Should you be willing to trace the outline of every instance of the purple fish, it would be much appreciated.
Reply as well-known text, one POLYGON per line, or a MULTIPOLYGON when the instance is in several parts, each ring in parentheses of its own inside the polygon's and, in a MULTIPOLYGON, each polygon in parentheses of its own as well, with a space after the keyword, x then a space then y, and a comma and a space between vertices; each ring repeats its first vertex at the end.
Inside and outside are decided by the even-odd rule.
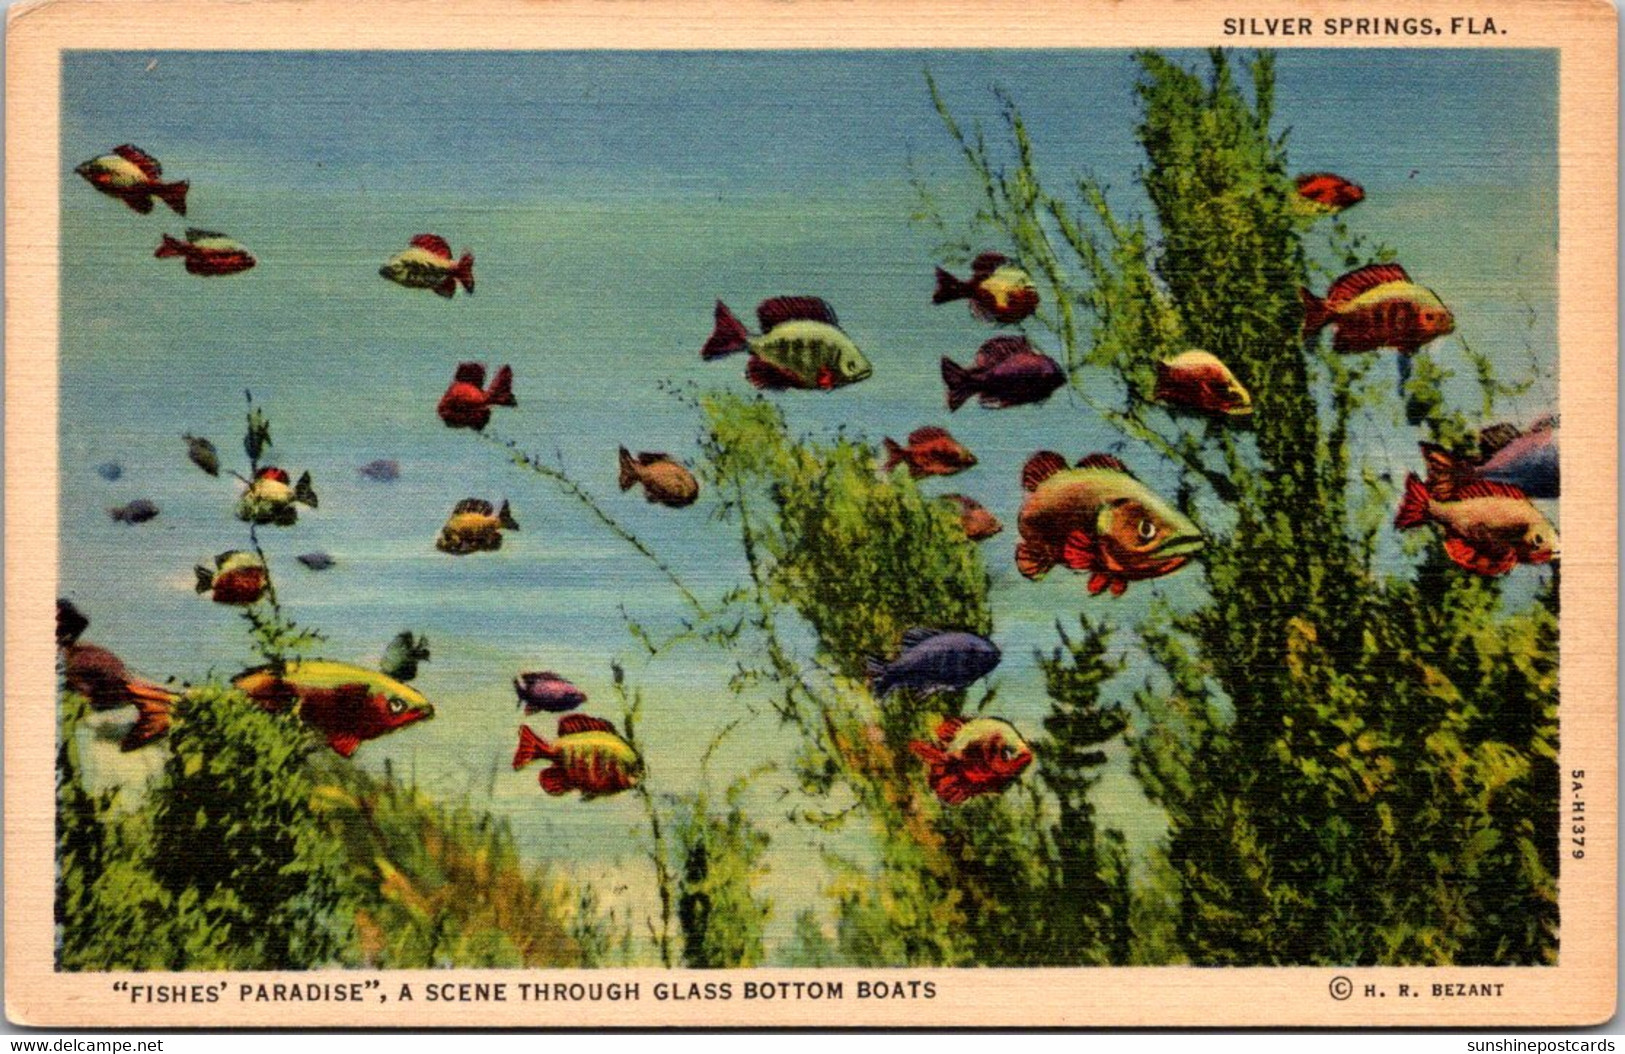
POLYGON ((956 410, 973 395, 977 395, 984 407, 1001 408, 1044 401, 1065 383, 1065 374, 1055 360, 1033 348, 1024 337, 998 337, 982 344, 971 367, 962 367, 945 356, 941 363, 941 373, 947 389, 947 404, 950 410, 956 410))
POLYGON ((1000 662, 1001 652, 990 640, 972 633, 920 627, 908 630, 901 638, 902 653, 890 663, 871 658, 866 665, 871 688, 876 696, 882 697, 899 688, 906 688, 923 695, 962 690, 994 669, 1000 662))
POLYGON ((360 467, 359 472, 363 478, 379 482, 392 482, 400 477, 400 466, 397 461, 390 459, 376 459, 360 467))
POLYGON ((1425 443, 1421 445, 1428 468, 1427 489, 1436 499, 1450 501, 1456 491, 1474 481, 1481 480, 1510 484, 1531 498, 1554 499, 1559 497, 1558 421, 1554 415, 1539 419, 1525 432, 1506 422, 1483 429, 1479 438, 1480 459, 1475 461, 1457 456, 1441 447, 1425 443))
POLYGON ((521 673, 513 684, 527 715, 540 711, 561 712, 572 710, 584 704, 587 700, 586 694, 572 683, 555 673, 548 671, 521 673))

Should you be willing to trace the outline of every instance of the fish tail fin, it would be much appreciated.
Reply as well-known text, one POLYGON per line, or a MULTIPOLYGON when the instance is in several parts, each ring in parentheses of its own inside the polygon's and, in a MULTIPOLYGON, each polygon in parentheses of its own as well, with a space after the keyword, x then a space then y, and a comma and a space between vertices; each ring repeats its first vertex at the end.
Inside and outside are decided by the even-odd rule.
POLYGON ((521 724, 519 732, 519 742, 513 758, 512 767, 517 770, 536 760, 553 757, 555 749, 529 727, 521 724))
POLYGON ((154 189, 154 194, 180 216, 186 216, 186 197, 189 190, 189 181, 184 181, 156 185, 154 189))
POLYGON ((1423 481, 1414 473, 1409 473, 1405 485, 1405 492, 1393 525, 1398 529, 1408 529, 1420 526, 1429 520, 1429 507, 1431 498, 1423 481))
POLYGON ((701 359, 709 360, 748 349, 749 334, 745 327, 729 310, 723 302, 718 300, 715 309, 715 326, 712 334, 701 350, 701 359))
POLYGON ((886 456, 882 471, 888 473, 899 464, 906 460, 906 451, 890 437, 885 437, 883 441, 883 446, 886 456))
POLYGON ((1435 500, 1454 501, 1459 487, 1471 480, 1475 474, 1471 466, 1462 463, 1443 447, 1429 443, 1421 443, 1420 448, 1426 464, 1425 488, 1435 500))
POLYGON ((186 243, 164 233, 161 243, 153 255, 158 258, 185 256, 186 243))
POLYGON ((1333 314, 1325 300, 1316 296, 1306 288, 1300 287, 1299 294, 1305 313, 1302 335, 1307 339, 1317 333, 1327 325, 1333 314))
POLYGON ((975 393, 975 385, 970 371, 944 355, 941 361, 941 374, 946 387, 947 405, 950 411, 955 411, 975 393))
POLYGON ((318 498, 308 471, 300 476, 295 486, 295 500, 312 508, 318 508, 318 498))
POLYGON ((199 565, 195 567, 196 581, 195 590, 199 595, 209 592, 213 585, 213 573, 206 567, 199 565))
POLYGON ((178 693, 142 682, 133 681, 126 683, 126 689, 137 709, 137 719, 120 742, 120 749, 128 753, 166 735, 171 725, 173 703, 179 698, 178 693))
POLYGON ((889 664, 878 658, 870 657, 865 660, 865 674, 871 689, 876 696, 885 696, 891 690, 891 684, 889 678, 889 664))
MULTIPOLYGON (((520 526, 512 515, 509 502, 504 500, 499 510, 498 517, 500 523, 503 528, 510 530, 520 530, 520 526)), ((426 653, 423 657, 427 658, 426 653)))
POLYGON ((622 492, 626 491, 639 481, 637 461, 624 446, 619 448, 619 487, 622 492))
POLYGON ((475 292, 475 280, 473 271, 474 259, 472 252, 465 251, 453 273, 455 278, 469 295, 475 292))
POLYGON ((512 388, 513 380, 513 372, 510 365, 504 365, 497 372, 486 392, 486 398, 488 405, 513 407, 517 405, 512 388))
POLYGON ((940 304, 964 298, 970 295, 971 285, 957 278, 939 266, 936 270, 936 287, 932 300, 933 304, 940 304))

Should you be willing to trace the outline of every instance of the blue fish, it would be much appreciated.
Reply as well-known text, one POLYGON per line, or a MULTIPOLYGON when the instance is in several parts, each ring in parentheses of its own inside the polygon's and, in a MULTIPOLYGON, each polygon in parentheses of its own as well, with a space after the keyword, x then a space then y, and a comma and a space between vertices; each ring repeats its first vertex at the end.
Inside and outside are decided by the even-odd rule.
POLYGON ((1459 457, 1433 444, 1421 444, 1428 471, 1427 488, 1432 496, 1441 501, 1450 501, 1459 489, 1475 481, 1484 480, 1513 485, 1530 498, 1557 499, 1560 490, 1557 418, 1545 416, 1523 432, 1511 424, 1498 424, 1483 430, 1479 438, 1480 459, 1475 461, 1459 457))
POLYGON ((904 633, 901 640, 902 651, 898 658, 888 663, 874 658, 868 660, 866 668, 872 690, 880 698, 897 689, 906 688, 923 695, 962 690, 992 671, 1000 663, 1001 653, 991 641, 973 633, 925 628, 913 628, 904 633))

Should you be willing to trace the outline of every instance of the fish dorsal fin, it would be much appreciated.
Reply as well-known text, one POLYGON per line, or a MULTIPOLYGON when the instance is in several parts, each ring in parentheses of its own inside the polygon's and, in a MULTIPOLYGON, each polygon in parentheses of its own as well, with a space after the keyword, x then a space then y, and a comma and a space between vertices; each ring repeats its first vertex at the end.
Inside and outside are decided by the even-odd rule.
POLYGON ((235 550, 231 550, 220 553, 215 556, 215 564, 217 568, 224 567, 227 561, 237 555, 239 551, 235 550))
POLYGON ((139 168, 149 180, 158 181, 162 175, 162 169, 158 161, 143 151, 131 144, 125 144, 114 148, 113 153, 139 168))
POLYGON ((465 498, 454 507, 453 514, 474 513, 484 515, 491 515, 494 511, 492 504, 488 500, 476 498, 465 498))
POLYGON ((1370 265, 1345 274, 1332 283, 1324 299, 1329 305, 1343 304, 1376 287, 1394 282, 1410 282, 1409 276, 1402 266, 1396 263, 1370 265))
POLYGON ((646 467, 657 463, 670 462, 673 460, 670 455, 664 452, 640 452, 637 456, 637 460, 640 465, 646 467))
POLYGON ((555 682, 563 682, 568 683, 562 676, 555 672, 551 671, 538 671, 531 675, 539 680, 555 682))
POLYGON ((1031 456, 1023 466, 1021 477, 1021 482, 1023 489, 1030 492, 1036 490, 1046 479, 1067 468, 1066 459, 1061 455, 1052 451, 1040 451, 1031 456))
POLYGON ((1521 489, 1511 484, 1479 478, 1457 489, 1455 498, 1459 501, 1475 498, 1501 497, 1528 501, 1527 496, 1521 489))
POLYGON ((1513 424, 1502 422, 1484 428, 1479 434, 1479 447, 1481 456, 1488 459, 1501 449, 1522 436, 1522 432, 1513 424))
POLYGON ((915 647, 946 632, 940 629, 928 627, 916 627, 905 631, 901 638, 901 646, 905 650, 915 647))
POLYGON ((934 734, 938 742, 944 746, 948 745, 963 727, 965 723, 964 719, 957 717, 950 717, 943 720, 936 728, 934 734))
POLYGON ((910 445, 915 445, 928 442, 947 440, 952 441, 950 433, 945 429, 938 426, 925 426, 915 430, 909 434, 907 438, 910 445))
POLYGON ((558 725, 558 736, 563 736, 591 732, 602 732, 615 733, 615 728, 611 723, 603 719, 581 714, 572 714, 560 718, 558 725))
POLYGON ((1129 474, 1129 470, 1120 459, 1110 454, 1097 452, 1086 456, 1078 461, 1076 467, 1084 469, 1091 468, 1101 468, 1129 474))
POLYGON ((187 228, 185 233, 188 241, 195 243, 203 240, 212 239, 226 239, 228 236, 220 232, 196 228, 187 228))
POLYGON ((1033 354, 1033 348, 1025 337, 1013 336, 1005 336, 991 339, 982 344, 975 357, 974 366, 979 367, 993 366, 1017 354, 1033 354))
POLYGON ((409 245, 420 248, 439 256, 449 259, 453 254, 449 244, 440 236, 432 234, 419 234, 410 239, 409 245))
POLYGON ((985 278, 1007 262, 1007 257, 998 252, 986 252, 977 256, 972 262, 971 267, 973 276, 980 278, 985 278))
POLYGON ((459 364, 454 375, 454 382, 465 383, 478 387, 484 387, 486 372, 483 364, 476 362, 465 362, 459 364))
POLYGON ((808 320, 826 323, 832 326, 839 326, 835 312, 827 302, 818 297, 776 297, 764 301, 757 307, 757 314, 762 333, 766 333, 777 326, 793 320, 808 320))
POLYGON ((1545 414, 1528 427, 1527 433, 1554 431, 1559 427, 1559 414, 1545 414))

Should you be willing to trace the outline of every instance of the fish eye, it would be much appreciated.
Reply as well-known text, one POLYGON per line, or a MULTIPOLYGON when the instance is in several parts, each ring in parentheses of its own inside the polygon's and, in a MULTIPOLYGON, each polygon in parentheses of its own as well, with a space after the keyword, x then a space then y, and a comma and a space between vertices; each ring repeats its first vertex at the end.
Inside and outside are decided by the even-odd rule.
POLYGON ((1136 531, 1139 538, 1142 542, 1150 542, 1156 536, 1157 530, 1156 526, 1149 518, 1142 518, 1137 525, 1136 531))
POLYGON ((392 715, 398 715, 402 713, 406 710, 406 704, 403 699, 393 698, 388 702, 389 710, 392 715))

